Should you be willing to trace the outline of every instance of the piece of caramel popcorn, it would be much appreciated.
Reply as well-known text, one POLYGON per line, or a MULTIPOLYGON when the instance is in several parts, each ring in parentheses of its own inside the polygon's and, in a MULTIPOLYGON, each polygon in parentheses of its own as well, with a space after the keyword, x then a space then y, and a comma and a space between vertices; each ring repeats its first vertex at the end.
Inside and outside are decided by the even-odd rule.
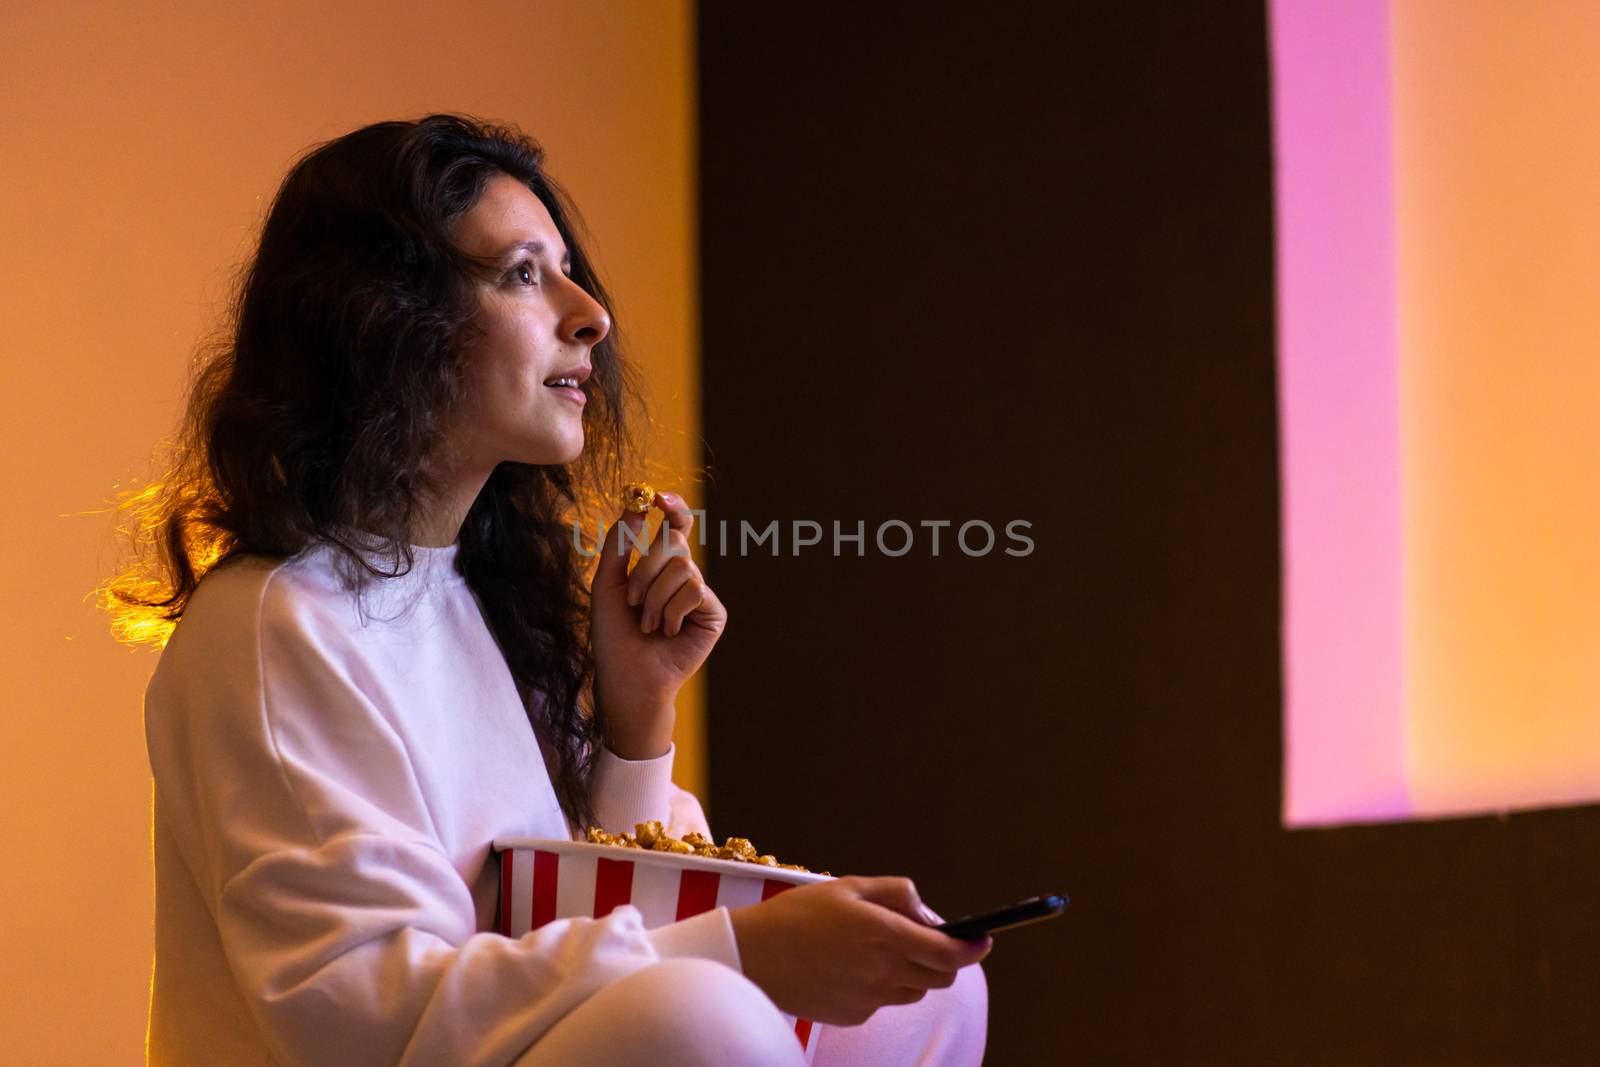
POLYGON ((723 851, 731 852, 735 858, 747 861, 753 860, 757 854, 752 843, 747 839, 736 837, 728 837, 724 843, 723 851))
POLYGON ((715 843, 695 831, 690 831, 685 833, 681 841, 690 846, 695 854, 714 858, 718 849, 715 843))
POLYGON ((653 505, 656 495, 656 491, 649 483, 641 482, 633 482, 624 486, 622 492, 622 502, 626 510, 633 513, 641 514, 649 511, 653 505))

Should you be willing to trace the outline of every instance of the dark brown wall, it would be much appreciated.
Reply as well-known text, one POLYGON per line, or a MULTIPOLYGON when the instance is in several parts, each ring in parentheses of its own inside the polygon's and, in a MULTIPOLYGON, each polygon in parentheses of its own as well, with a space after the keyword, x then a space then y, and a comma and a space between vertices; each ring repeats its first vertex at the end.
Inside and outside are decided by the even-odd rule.
POLYGON ((834 872, 908 873, 947 916, 1058 888, 1074 898, 1067 919, 1003 935, 986 967, 992 992, 990 1063, 1580 1063, 1600 1053, 1600 917, 1600 811, 1589 808, 1516 817, 1293 833, 1281 829, 1278 521, 1268 74, 1263 5, 1021 6, 1011 10, 703 4, 699 15, 705 426, 711 523, 807 518, 823 522, 1031 519, 1036 550, 1025 558, 930 553, 925 532, 909 556, 832 557, 829 545, 782 557, 711 558, 712 577, 732 616, 710 683, 711 808, 717 828, 834 872))

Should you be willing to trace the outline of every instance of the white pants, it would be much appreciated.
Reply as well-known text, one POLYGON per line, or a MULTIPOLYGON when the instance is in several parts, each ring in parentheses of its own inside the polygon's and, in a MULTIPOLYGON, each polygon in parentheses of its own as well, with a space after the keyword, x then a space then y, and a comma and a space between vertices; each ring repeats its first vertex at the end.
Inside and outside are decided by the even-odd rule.
MULTIPOLYGON (((754 1067, 799 1067, 805 1062, 795 1033, 765 994, 738 972, 710 960, 675 958, 658 962, 604 987, 554 1025, 514 1067, 714 1067, 745 1064, 754 1067)), ((918 1003, 882 1008, 859 1027, 818 1026, 813 1067, 977 1067, 981 1063, 987 1029, 987 986, 979 965, 964 968, 951 988, 932 990, 918 1003)))

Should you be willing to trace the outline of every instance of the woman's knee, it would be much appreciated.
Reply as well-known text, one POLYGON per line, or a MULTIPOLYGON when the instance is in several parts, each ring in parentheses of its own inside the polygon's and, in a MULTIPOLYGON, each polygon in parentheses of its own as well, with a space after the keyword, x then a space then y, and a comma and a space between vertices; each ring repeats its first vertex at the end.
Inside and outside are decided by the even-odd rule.
POLYGON ((959 1018, 960 1026, 986 1034, 988 1011, 988 992, 986 978, 980 965, 975 964, 961 969, 949 991, 950 1011, 959 1018))
POLYGON ((987 1039, 988 994, 985 976, 978 965, 961 968, 951 986, 931 989, 915 1003, 881 1009, 859 1027, 822 1027, 815 1062, 833 1067, 901 1067, 936 1064, 940 1067, 980 1067, 987 1039))
POLYGON ((988 1018, 988 989, 985 975, 978 964, 961 969, 953 985, 940 992, 936 1009, 941 1014, 935 1025, 936 1036, 932 1043, 941 1050, 934 1062, 975 1066, 981 1063, 987 1040, 988 1018))
POLYGON ((909 1032, 920 1032, 923 1048, 917 1062, 972 1065, 980 1063, 987 1036, 988 1014, 988 992, 986 978, 979 965, 971 965, 958 971, 954 982, 948 987, 931 990, 911 1011, 921 1019, 908 1028, 909 1032))
POLYGON ((804 1062, 794 1031, 765 994, 744 976, 721 964, 700 958, 666 959, 622 979, 617 985, 627 984, 630 1004, 626 1025, 648 1036, 661 1064, 719 1065, 732 1064, 787 1066, 804 1062))
POLYGON ((970 966, 965 966, 955 973, 955 984, 950 985, 950 996, 962 1006, 962 1011, 973 1013, 985 1022, 989 1017, 989 979, 985 978, 981 962, 970 966))

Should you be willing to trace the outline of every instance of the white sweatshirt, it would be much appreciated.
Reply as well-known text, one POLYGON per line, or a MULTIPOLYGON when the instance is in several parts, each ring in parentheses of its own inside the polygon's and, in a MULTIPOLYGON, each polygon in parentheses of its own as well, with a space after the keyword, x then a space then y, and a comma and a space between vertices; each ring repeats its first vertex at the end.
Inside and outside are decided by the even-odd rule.
MULTIPOLYGON (((152 1064, 496 1065, 511 1063, 566 1013, 605 984, 665 957, 699 955, 739 969, 737 947, 725 907, 647 933, 635 908, 623 906, 602 919, 559 920, 516 940, 493 933, 498 885, 489 845, 495 837, 571 837, 507 666, 472 590, 454 569, 455 548, 419 549, 416 568, 404 578, 381 581, 359 600, 342 586, 331 546, 318 546, 287 562, 242 558, 205 576, 160 660, 145 697, 146 734, 155 783, 156 945, 149 1041, 152 1064)), ((597 820, 614 831, 650 818, 709 834, 698 802, 671 784, 672 751, 653 761, 626 761, 603 750, 596 780, 597 820)))

